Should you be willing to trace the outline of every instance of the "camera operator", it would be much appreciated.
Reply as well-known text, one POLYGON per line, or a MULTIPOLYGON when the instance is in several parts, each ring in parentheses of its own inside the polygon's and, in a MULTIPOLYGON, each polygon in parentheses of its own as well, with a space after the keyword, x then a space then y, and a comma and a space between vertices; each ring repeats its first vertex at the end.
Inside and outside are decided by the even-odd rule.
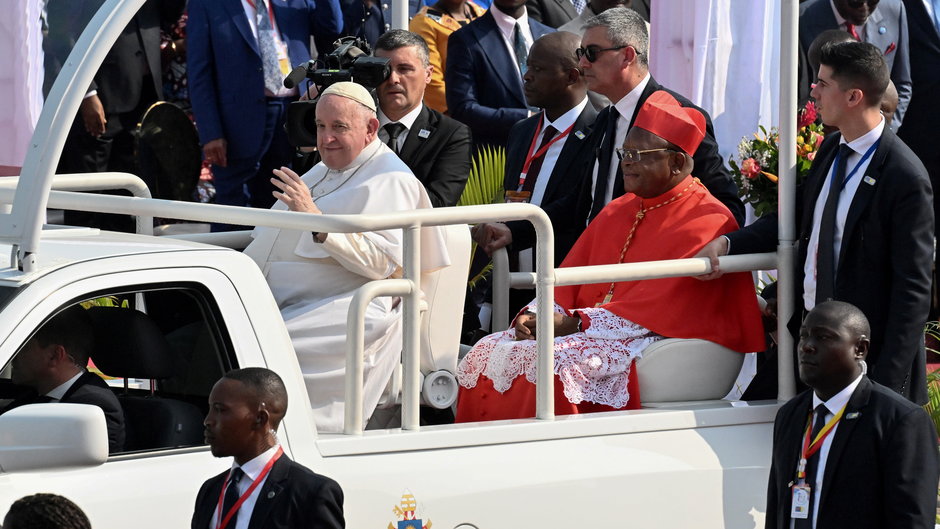
POLYGON ((380 124, 378 135, 408 166, 425 187, 434 207, 455 206, 467 182, 471 165, 471 139, 468 127, 423 104, 425 88, 430 81, 433 67, 429 65, 429 51, 426 43, 419 35, 403 30, 390 30, 377 40, 374 56, 390 59, 391 74, 377 89, 379 108, 378 117, 380 124))

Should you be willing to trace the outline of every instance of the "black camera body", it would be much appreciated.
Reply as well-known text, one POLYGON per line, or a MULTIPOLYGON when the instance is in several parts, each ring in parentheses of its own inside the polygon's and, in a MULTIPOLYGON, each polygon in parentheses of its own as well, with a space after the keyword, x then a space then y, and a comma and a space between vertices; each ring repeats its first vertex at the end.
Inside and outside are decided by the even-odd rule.
MULTIPOLYGON (((322 58, 296 67, 283 82, 285 87, 292 88, 305 78, 310 79, 319 93, 335 82, 350 81, 363 85, 374 95, 374 89, 390 76, 390 59, 370 56, 371 51, 367 42, 361 38, 345 37, 334 43, 334 51, 322 58)), ((315 109, 319 97, 312 100, 292 102, 288 107, 285 127, 290 143, 296 147, 316 147, 316 134, 315 109)))

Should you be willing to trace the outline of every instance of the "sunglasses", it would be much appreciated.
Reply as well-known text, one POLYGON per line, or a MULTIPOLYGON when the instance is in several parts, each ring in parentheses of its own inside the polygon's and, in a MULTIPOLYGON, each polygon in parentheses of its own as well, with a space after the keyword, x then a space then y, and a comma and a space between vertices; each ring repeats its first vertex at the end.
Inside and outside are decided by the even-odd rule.
POLYGON ((847 0, 847 4, 849 8, 855 9, 859 9, 866 4, 873 9, 879 2, 879 0, 847 0))
POLYGON ((588 62, 593 63, 598 59, 598 54, 602 52, 620 50, 629 46, 622 46, 606 48, 600 48, 594 45, 590 45, 586 47, 580 47, 575 50, 578 59, 585 58, 588 62))
POLYGON ((641 155, 643 154, 666 151, 675 152, 673 149, 667 148, 650 149, 646 150, 626 149, 619 147, 615 149, 618 158, 621 162, 625 161, 631 163, 636 163, 641 161, 641 155))

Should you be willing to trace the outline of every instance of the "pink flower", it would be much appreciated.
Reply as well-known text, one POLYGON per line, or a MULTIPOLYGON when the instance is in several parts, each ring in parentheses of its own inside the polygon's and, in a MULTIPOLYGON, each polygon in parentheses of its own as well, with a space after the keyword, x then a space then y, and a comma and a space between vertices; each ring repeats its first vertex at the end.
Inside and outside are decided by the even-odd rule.
POLYGON ((760 166, 754 158, 748 158, 742 162, 740 170, 741 170, 742 175, 750 179, 755 179, 761 170, 760 166))
POLYGON ((811 162, 815 159, 816 153, 814 150, 813 152, 811 152, 807 153, 806 158, 811 162))
POLYGON ((802 128, 811 124, 815 122, 817 115, 815 104, 810 100, 801 111, 799 116, 798 123, 798 128, 802 128))
POLYGON ((815 147, 818 149, 823 141, 824 139, 824 135, 822 134, 814 133, 815 135, 815 147))

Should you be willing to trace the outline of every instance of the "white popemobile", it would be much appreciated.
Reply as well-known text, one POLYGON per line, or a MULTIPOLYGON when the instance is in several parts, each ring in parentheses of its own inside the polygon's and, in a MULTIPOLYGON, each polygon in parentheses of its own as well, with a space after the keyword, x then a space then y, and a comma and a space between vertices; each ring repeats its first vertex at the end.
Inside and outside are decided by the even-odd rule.
MULTIPOLYGON (((735 378, 742 356, 699 341, 665 340, 643 357, 644 409, 554 418, 550 317, 539 318, 538 419, 418 427, 419 406, 447 407, 454 402, 458 331, 448 324, 461 309, 469 240, 465 224, 516 218, 532 221, 538 234, 536 285, 543 317, 550 313, 554 285, 702 274, 710 269, 706 259, 552 270, 552 234, 547 216, 536 206, 513 204, 436 209, 381 215, 323 216, 151 199, 140 179, 121 174, 54 176, 54 168, 85 89, 115 38, 145 0, 107 0, 78 42, 43 109, 19 183, 0 181, 0 201, 14 204, 10 213, 0 215, 0 254, 10 258, 0 265, 0 367, 0 388, 9 381, 9 361, 42 323, 67 306, 107 298, 114 307, 95 307, 97 345, 91 356, 100 369, 129 383, 115 388, 126 414, 127 451, 109 455, 104 415, 97 407, 73 404, 26 405, 0 416, 0 516, 20 496, 49 491, 69 497, 85 510, 96 528, 131 526, 147 528, 188 527, 197 491, 204 480, 230 466, 230 459, 215 459, 202 441, 202 417, 211 385, 228 369, 263 365, 281 374, 288 388, 290 407, 277 435, 289 457, 338 481, 344 489, 348 528, 399 528, 609 527, 748 528, 762 525, 776 402, 740 403, 720 400, 735 378), (345 434, 317 434, 300 369, 279 311, 257 265, 235 249, 245 246, 247 233, 202 236, 203 242, 147 235, 153 216, 332 232, 405 229, 405 278, 370 282, 359 291, 349 316, 345 434), (401 403, 402 428, 363 431, 361 311, 373 296, 401 295, 404 306, 404 340, 400 373, 388 387, 386 405, 401 403), (123 234, 43 224, 46 206, 137 215, 142 234, 123 234), (433 224, 445 227, 452 267, 421 275, 418 229, 433 224), (121 187, 131 190, 136 197, 90 195, 74 191, 121 187)), ((783 241, 777 254, 721 258, 724 270, 791 269, 789 215, 781 214, 783 241)), ((797 0, 783 1, 784 35, 795 43, 797 0)), ((792 367, 781 354, 781 399, 793 395, 792 367)), ((795 57, 783 71, 782 87, 795 86, 795 57)), ((792 178, 783 179, 781 203, 793 205, 792 178)), ((794 91, 784 88, 784 102, 795 108, 794 91)), ((781 315, 790 313, 793 299, 781 299, 781 315)), ((781 152, 781 167, 793 167, 796 160, 781 152)), ((783 328, 781 349, 793 345, 783 328)), ((781 131, 796 131, 795 123, 782 122, 781 131)))

